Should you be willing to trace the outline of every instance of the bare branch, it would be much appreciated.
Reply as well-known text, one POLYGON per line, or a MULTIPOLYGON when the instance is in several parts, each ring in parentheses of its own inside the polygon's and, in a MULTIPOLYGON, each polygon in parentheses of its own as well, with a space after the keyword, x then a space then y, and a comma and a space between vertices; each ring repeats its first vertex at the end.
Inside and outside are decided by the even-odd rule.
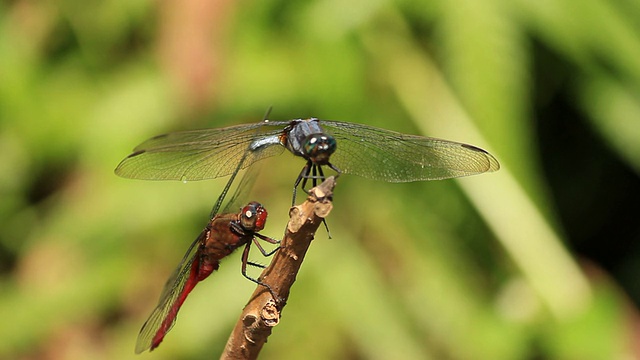
POLYGON ((229 338, 220 359, 256 359, 259 353, 271 332, 273 327, 279 323, 281 311, 285 305, 298 272, 316 231, 319 226, 332 209, 332 192, 335 185, 335 177, 328 178, 320 185, 311 189, 309 197, 304 203, 290 209, 290 220, 281 243, 281 247, 275 255, 269 266, 263 271, 260 280, 271 288, 279 298, 275 300, 271 293, 263 286, 258 286, 245 307, 229 338))

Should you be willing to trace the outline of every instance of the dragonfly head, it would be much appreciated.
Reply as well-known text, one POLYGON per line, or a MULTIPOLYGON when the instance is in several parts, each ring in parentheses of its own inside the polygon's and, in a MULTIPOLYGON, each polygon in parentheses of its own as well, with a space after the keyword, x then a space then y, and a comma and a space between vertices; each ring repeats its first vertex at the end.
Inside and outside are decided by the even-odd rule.
POLYGON ((268 214, 266 210, 260 203, 254 201, 251 202, 243 208, 240 214, 240 223, 243 229, 248 231, 257 232, 263 229, 265 225, 267 216, 268 214))
POLYGON ((335 152, 337 145, 335 138, 330 135, 322 133, 318 133, 314 134, 311 134, 306 137, 303 143, 303 151, 306 157, 316 164, 321 165, 326 165, 328 162, 331 155, 335 152))

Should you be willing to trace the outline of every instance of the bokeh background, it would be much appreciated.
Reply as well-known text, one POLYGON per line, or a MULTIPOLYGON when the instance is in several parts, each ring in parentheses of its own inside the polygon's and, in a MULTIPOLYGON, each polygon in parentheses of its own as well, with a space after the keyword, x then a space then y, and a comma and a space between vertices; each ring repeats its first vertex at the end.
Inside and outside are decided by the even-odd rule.
MULTIPOLYGON (((270 105, 272 120, 312 117, 363 123, 398 131, 471 143, 491 151, 503 165, 499 172, 457 180, 392 185, 348 176, 341 177, 335 195, 335 208, 328 220, 333 239, 318 231, 281 320, 262 352, 262 359, 629 359, 640 358, 638 310, 640 296, 640 2, 633 0, 512 0, 290 1, 280 0, 50 1, 12 0, 0 4, 0 359, 216 359, 254 286, 240 275, 240 253, 227 258, 217 274, 198 286, 183 306, 177 324, 156 352, 135 356, 133 350, 138 330, 154 306, 165 281, 201 228, 226 179, 186 183, 129 180, 116 177, 112 171, 137 143, 164 132, 260 121, 270 105)), ((271 213, 264 234, 280 238, 287 220, 291 185, 303 162, 287 153, 265 161, 254 195, 271 213)))

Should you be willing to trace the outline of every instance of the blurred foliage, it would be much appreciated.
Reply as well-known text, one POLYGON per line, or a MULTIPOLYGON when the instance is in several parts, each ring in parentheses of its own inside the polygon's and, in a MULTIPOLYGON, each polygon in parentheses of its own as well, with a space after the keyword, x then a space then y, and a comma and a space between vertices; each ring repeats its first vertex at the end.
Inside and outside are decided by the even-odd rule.
MULTIPOLYGON (((273 104, 272 120, 314 117, 364 123, 403 132, 440 137, 476 144, 493 152, 504 167, 498 173, 442 182, 387 184, 341 176, 329 222, 333 239, 319 232, 304 264, 283 317, 263 351, 263 359, 628 359, 640 357, 637 341, 640 259, 640 181, 640 2, 631 0, 477 1, 284 1, 234 2, 197 0, 163 1, 42 2, 21 0, 0 3, 0 288, 0 359, 131 359, 138 330, 153 307, 164 282, 202 227, 225 179, 190 183, 130 181, 116 177, 112 170, 131 148, 149 137, 171 130, 217 127, 259 120, 266 109, 273 104)), ((158 350, 139 358, 194 359, 217 357, 254 285, 241 277, 238 253, 188 297, 175 327, 158 350)), ((264 233, 277 238, 286 224, 291 185, 302 162, 286 154, 267 162, 254 195, 271 213, 264 233)))

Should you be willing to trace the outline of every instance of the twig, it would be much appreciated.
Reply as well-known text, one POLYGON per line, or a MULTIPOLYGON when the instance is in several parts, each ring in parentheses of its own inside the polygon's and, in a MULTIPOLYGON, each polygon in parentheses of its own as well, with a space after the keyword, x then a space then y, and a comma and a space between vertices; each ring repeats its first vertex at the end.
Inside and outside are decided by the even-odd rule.
POLYGON ((274 299, 271 293, 263 286, 258 286, 245 307, 228 340, 221 358, 225 360, 234 359, 256 359, 259 353, 271 332, 273 327, 279 323, 281 312, 287 301, 290 291, 303 260, 317 229, 332 208, 332 191, 335 185, 335 177, 328 178, 320 185, 311 189, 309 197, 303 204, 290 208, 290 220, 281 243, 281 247, 275 255, 269 266, 263 271, 260 280, 267 285, 278 295, 279 299, 274 299))

